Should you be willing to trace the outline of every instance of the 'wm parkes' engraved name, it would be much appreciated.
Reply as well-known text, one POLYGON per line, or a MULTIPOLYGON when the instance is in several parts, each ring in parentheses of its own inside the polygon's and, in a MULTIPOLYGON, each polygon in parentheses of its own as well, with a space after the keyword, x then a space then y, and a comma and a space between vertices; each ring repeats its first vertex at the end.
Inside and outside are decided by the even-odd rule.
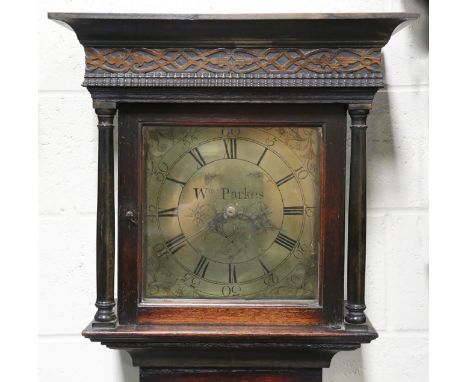
POLYGON ((202 188, 198 188, 193 187, 196 200, 203 199, 207 197, 212 197, 220 199, 264 199, 264 191, 255 191, 249 190, 245 187, 239 190, 239 189, 235 190, 225 187, 217 189, 201 187, 202 188))

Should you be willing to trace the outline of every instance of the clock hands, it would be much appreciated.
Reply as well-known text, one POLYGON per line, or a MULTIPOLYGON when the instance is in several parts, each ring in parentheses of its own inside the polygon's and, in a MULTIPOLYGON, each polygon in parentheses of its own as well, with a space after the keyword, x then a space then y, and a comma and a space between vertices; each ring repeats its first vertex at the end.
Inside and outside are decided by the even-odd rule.
POLYGON ((202 228, 194 233, 190 235, 185 237, 186 240, 193 239, 196 237, 209 230, 220 235, 225 238, 229 238, 233 236, 238 230, 237 225, 234 229, 230 234, 226 233, 224 226, 231 220, 238 218, 242 220, 247 220, 255 226, 258 225, 255 218, 243 213, 238 213, 234 206, 228 206, 221 212, 215 213, 214 217, 209 221, 207 225, 202 228))
POLYGON ((192 234, 188 236, 186 236, 186 240, 192 239, 198 236, 204 232, 211 228, 208 224, 207 226, 206 226, 192 234))
POLYGON ((242 221, 247 221, 250 223, 250 227, 254 228, 255 230, 266 229, 277 229, 271 222, 267 215, 267 211, 263 210, 256 215, 250 215, 240 211, 237 211, 234 206, 227 206, 224 211, 215 215, 208 225, 211 228, 217 233, 221 235, 225 238, 231 237, 240 230, 236 226, 231 234, 226 234, 224 226, 229 220, 238 219, 242 221))
POLYGON ((205 226, 199 230, 188 236, 185 236, 185 240, 195 239, 194 238, 209 230, 213 230, 215 232, 220 233, 220 228, 225 221, 225 214, 223 213, 216 213, 213 219, 210 220, 206 226, 205 226))
POLYGON ((163 244, 161 243, 158 250, 159 256, 169 253, 173 254, 180 250, 188 241, 193 239, 210 230, 214 233, 221 235, 225 239, 229 239, 233 242, 238 240, 245 230, 243 230, 243 224, 240 225, 236 223, 236 220, 247 221, 249 228, 253 228, 255 231, 269 229, 277 229, 271 222, 268 216, 268 209, 264 206, 258 214, 252 215, 237 211, 236 206, 228 205, 220 212, 215 213, 212 219, 204 227, 193 233, 187 236, 183 232, 167 241, 163 244), (228 233, 226 230, 226 224, 232 223, 227 227, 228 233))

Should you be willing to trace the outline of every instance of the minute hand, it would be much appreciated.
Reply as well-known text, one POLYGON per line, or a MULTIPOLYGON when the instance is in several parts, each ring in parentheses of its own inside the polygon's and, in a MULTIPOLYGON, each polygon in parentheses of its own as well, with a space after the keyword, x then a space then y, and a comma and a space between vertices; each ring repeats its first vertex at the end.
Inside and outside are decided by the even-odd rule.
POLYGON ((211 228, 210 225, 208 225, 204 227, 203 228, 196 232, 191 235, 190 235, 185 238, 187 240, 192 239, 197 236, 209 229, 211 228))

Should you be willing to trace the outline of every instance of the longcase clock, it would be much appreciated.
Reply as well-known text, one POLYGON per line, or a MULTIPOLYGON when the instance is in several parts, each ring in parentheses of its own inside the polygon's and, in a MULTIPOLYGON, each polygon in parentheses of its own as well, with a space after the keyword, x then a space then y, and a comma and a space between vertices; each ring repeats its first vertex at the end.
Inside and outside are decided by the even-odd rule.
POLYGON ((322 381, 322 371, 339 350, 352 350, 378 337, 365 312, 366 160, 366 120, 376 91, 383 86, 381 51, 397 25, 417 15, 397 13, 367 14, 190 15, 100 14, 50 13, 49 18, 67 23, 76 33, 85 50, 86 67, 84 85, 89 90, 98 119, 99 139, 97 225, 97 313, 82 335, 114 349, 128 350, 143 382, 190 381, 322 381), (345 197, 349 197, 347 267, 345 272, 345 197), (346 164, 347 113, 351 120, 351 160, 346 164), (118 151, 118 200, 114 195, 114 152, 118 151), (117 251, 117 301, 114 297, 115 247, 117 251), (345 195, 346 166, 350 167, 349 195, 345 195), (118 115, 118 143, 114 145, 114 119, 118 115), (347 280, 346 301, 344 290, 345 273, 347 280), (117 243, 114 237, 117 217, 117 243))

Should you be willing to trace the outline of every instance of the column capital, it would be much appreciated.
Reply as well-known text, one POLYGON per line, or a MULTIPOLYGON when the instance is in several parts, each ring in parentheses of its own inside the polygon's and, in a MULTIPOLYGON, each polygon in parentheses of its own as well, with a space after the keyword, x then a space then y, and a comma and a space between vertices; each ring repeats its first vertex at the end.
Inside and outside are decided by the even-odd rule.
POLYGON ((348 106, 348 110, 350 114, 352 112, 350 111, 361 110, 366 110, 369 112, 372 108, 372 104, 349 104, 348 106))
POLYGON ((98 109, 112 109, 116 110, 117 108, 117 103, 113 101, 107 101, 97 100, 93 100, 93 108, 97 110, 98 109))
POLYGON ((366 129, 367 127, 367 117, 371 109, 371 105, 363 104, 356 104, 348 106, 348 112, 351 118, 351 129, 357 128, 361 128, 366 129))

